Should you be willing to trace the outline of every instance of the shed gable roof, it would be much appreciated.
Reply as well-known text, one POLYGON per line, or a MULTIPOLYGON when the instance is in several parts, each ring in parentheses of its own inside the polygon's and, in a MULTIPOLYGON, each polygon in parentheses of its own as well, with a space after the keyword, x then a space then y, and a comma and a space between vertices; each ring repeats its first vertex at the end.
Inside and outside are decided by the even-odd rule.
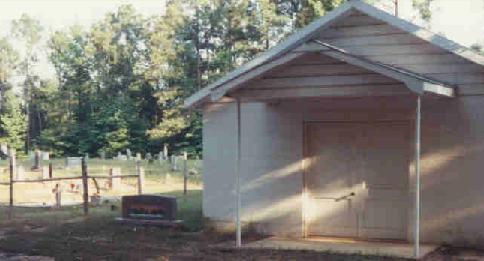
POLYGON ((345 18, 356 12, 369 16, 392 26, 397 30, 401 30, 435 46, 454 54, 468 61, 479 65, 484 66, 484 57, 454 42, 411 23, 387 13, 361 1, 349 1, 303 28, 290 36, 288 39, 277 45, 245 64, 222 77, 185 100, 185 107, 188 108, 195 106, 206 100, 209 96, 215 92, 215 97, 220 98, 224 92, 217 91, 221 86, 225 86, 224 89, 236 87, 241 84, 241 76, 252 73, 255 69, 264 72, 264 66, 270 68, 270 64, 285 62, 298 57, 290 52, 316 37, 323 31, 327 34, 326 30, 331 26, 338 22, 344 21, 345 18))

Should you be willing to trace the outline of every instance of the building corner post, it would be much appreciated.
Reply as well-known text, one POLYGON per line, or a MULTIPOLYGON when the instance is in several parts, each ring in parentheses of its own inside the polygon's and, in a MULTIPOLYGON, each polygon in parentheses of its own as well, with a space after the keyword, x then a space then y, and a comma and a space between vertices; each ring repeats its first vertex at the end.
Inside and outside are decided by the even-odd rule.
POLYGON ((236 227, 236 246, 237 248, 241 247, 242 242, 241 237, 241 214, 240 216, 241 208, 240 182, 240 172, 241 150, 241 103, 240 98, 237 98, 236 103, 237 132, 236 165, 236 176, 235 180, 236 192, 236 215, 235 219, 236 227))
POLYGON ((417 97, 416 111, 415 124, 415 172, 416 176, 415 177, 416 181, 415 192, 415 221, 414 242, 414 255, 415 259, 418 259, 420 254, 420 165, 421 143, 421 97, 419 94, 417 97))

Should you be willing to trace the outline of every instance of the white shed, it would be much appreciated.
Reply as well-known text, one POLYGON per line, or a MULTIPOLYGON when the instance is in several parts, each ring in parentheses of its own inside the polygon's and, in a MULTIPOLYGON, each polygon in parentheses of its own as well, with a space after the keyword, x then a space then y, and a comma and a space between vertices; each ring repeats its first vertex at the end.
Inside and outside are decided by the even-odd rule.
MULTIPOLYGON (((197 108, 203 110, 203 143, 204 177, 203 214, 212 220, 240 225, 252 223, 263 233, 291 237, 306 237, 322 235, 369 239, 395 239, 413 242, 418 255, 419 242, 460 244, 484 246, 484 84, 484 57, 458 44, 362 2, 349 1, 291 36, 285 41, 190 97, 185 102, 186 108, 197 108)), ((240 228, 236 239, 240 245, 240 228)))

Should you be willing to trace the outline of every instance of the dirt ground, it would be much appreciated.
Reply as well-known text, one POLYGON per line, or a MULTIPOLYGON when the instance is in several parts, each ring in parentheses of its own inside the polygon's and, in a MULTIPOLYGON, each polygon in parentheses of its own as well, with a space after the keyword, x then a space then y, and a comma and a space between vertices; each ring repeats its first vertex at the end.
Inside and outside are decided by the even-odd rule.
MULTIPOLYGON (((37 260, 41 261, 54 260, 161 260, 180 261, 203 260, 223 261, 228 260, 337 260, 345 261, 364 260, 404 260, 386 257, 351 255, 342 255, 330 253, 320 253, 305 251, 266 250, 236 250, 215 248, 214 245, 226 239, 208 234, 177 231, 163 231, 159 229, 145 228, 124 227, 114 234, 110 234, 103 230, 98 233, 89 232, 80 234, 72 225, 67 225, 58 233, 66 233, 70 236, 60 236, 63 238, 45 238, 51 232, 41 231, 17 231, 9 235, 11 239, 1 240, 0 247, 13 253, 17 250, 25 251, 29 255, 36 255, 32 257, 11 255, 0 255, 1 260, 37 260)), ((483 252, 464 249, 443 249, 423 260, 429 261, 448 260, 484 260, 483 252)))
MULTIPOLYGON (((179 203, 178 210, 178 217, 184 221, 184 225, 176 231, 153 227, 140 227, 121 225, 113 220, 120 215, 119 202, 107 202, 99 206, 90 208, 89 217, 84 217, 80 206, 64 207, 60 209, 15 207, 13 220, 7 220, 7 207, 0 207, 0 260, 7 260, 218 260, 222 261, 229 260, 398 260, 393 258, 350 255, 340 255, 328 253, 318 253, 298 251, 266 250, 237 250, 214 247, 233 239, 233 234, 224 235, 213 232, 209 229, 203 229, 202 225, 204 221, 201 214, 201 190, 193 190, 185 197, 181 191, 167 192, 168 195, 176 196, 179 203), (25 256, 37 256, 29 259, 25 256)), ((254 240, 253 236, 243 240, 254 240)))

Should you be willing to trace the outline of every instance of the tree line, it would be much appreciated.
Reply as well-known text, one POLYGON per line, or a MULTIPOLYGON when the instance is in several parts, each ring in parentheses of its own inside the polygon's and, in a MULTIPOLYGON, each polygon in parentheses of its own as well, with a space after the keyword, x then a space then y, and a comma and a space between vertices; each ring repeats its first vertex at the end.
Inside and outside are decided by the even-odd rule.
MULTIPOLYGON (((172 151, 185 150, 198 155, 201 151, 201 115, 195 111, 183 111, 182 104, 184 99, 224 74, 251 59, 259 53, 275 45, 289 34, 339 5, 346 0, 172 0, 167 2, 164 14, 146 17, 140 14, 130 5, 119 6, 118 11, 107 13, 104 17, 87 28, 75 25, 63 30, 48 33, 38 20, 25 14, 12 22, 10 38, 0 38, 0 141, 19 151, 27 152, 36 148, 50 151, 55 155, 105 154, 112 156, 123 150, 158 153, 164 144, 168 144, 172 151), (38 66, 41 52, 47 52, 49 61, 55 69, 55 77, 47 79, 41 77, 34 68, 38 66), (20 83, 11 79, 20 74, 20 83), (43 37, 48 37, 46 47, 42 43, 43 37)), ((412 0, 423 16, 430 17, 429 8, 431 0, 412 0)))

